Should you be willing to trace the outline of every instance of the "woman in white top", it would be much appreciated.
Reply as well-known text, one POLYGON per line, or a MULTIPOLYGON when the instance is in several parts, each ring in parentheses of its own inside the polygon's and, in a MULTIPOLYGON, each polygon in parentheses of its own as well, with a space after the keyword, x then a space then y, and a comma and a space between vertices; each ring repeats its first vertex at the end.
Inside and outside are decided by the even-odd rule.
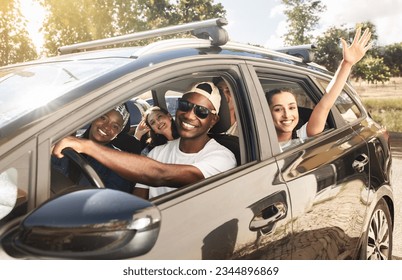
POLYGON ((285 145, 296 137, 302 141, 323 131, 325 126, 326 120, 331 108, 344 87, 352 68, 357 62, 361 60, 371 45, 370 41, 371 33, 367 28, 362 35, 359 27, 352 43, 349 47, 345 40, 341 38, 343 49, 343 58, 333 78, 327 88, 326 92, 318 103, 314 108, 308 122, 295 133, 294 130, 299 120, 298 108, 296 99, 293 93, 288 89, 275 89, 265 94, 270 107, 279 142, 285 145))

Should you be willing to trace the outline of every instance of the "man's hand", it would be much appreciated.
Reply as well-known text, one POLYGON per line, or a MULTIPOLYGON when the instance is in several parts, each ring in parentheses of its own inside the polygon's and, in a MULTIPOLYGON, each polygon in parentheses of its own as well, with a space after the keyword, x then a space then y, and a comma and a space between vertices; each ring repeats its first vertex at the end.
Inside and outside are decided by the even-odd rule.
POLYGON ((53 147, 52 154, 59 158, 61 158, 65 155, 62 154, 62 150, 65 148, 70 147, 72 148, 79 153, 85 153, 85 147, 84 149, 85 143, 90 140, 82 139, 73 136, 69 136, 61 140, 53 147))

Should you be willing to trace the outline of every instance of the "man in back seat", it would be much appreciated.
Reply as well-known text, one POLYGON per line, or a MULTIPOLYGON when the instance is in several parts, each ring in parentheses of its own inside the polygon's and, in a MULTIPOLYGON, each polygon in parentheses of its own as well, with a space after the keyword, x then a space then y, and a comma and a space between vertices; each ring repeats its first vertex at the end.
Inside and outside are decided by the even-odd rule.
POLYGON ((223 78, 219 77, 213 79, 213 81, 215 85, 219 88, 224 95, 226 99, 228 105, 230 117, 230 125, 229 129, 225 132, 226 134, 231 135, 238 136, 238 126, 235 113, 235 105, 233 101, 233 97, 228 86, 226 82, 223 78))

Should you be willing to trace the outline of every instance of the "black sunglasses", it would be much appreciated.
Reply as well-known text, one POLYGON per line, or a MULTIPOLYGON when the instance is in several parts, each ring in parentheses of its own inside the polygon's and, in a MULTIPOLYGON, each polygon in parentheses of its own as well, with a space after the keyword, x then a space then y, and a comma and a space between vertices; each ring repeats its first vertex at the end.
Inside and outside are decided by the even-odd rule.
POLYGON ((182 98, 178 99, 178 110, 185 112, 188 112, 194 108, 194 112, 197 117, 201 119, 204 119, 208 117, 209 113, 213 114, 217 114, 215 110, 211 110, 203 106, 194 104, 184 99, 180 99, 182 98))

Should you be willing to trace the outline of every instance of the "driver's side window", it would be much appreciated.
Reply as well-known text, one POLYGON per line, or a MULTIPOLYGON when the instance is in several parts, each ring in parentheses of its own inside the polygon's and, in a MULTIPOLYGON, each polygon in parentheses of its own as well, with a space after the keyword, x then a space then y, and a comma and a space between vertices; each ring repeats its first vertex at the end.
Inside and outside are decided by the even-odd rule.
MULTIPOLYGON (((150 151, 158 146, 172 144, 165 149, 166 153, 177 150, 172 142, 180 137, 175 118, 175 114, 178 107, 178 100, 195 85, 201 83, 210 83, 214 95, 219 97, 219 110, 217 118, 212 111, 205 115, 205 109, 208 104, 198 105, 191 114, 187 103, 182 107, 181 112, 197 119, 188 121, 181 126, 186 126, 189 134, 188 138, 192 140, 191 133, 204 133, 208 136, 204 139, 212 139, 216 141, 208 141, 213 147, 204 154, 197 152, 187 152, 194 161, 188 161, 189 156, 183 157, 175 156, 160 158, 150 157, 165 164, 179 164, 198 168, 205 178, 227 170, 241 164, 239 144, 239 137, 235 135, 227 135, 226 131, 231 127, 231 117, 229 105, 225 96, 214 83, 214 78, 220 75, 203 75, 198 76, 192 75, 177 78, 155 85, 141 93, 133 93, 132 97, 122 104, 129 115, 129 120, 123 124, 119 123, 119 133, 112 134, 112 129, 108 127, 115 116, 121 114, 121 109, 117 110, 113 108, 88 124, 79 136, 107 146, 112 149, 116 149, 135 154, 150 156, 150 151), (170 158, 182 160, 169 162, 170 158), (138 134, 137 131, 146 131, 145 134, 138 134), (214 126, 210 125, 216 119, 214 126), (201 126, 204 121, 207 125, 201 126), (202 161, 199 165, 193 164, 202 161), (187 128, 194 126, 194 129, 187 128), (139 148, 133 149, 136 145, 139 148), (196 158, 197 154, 202 154, 196 158), (165 163, 165 158, 169 158, 165 163)), ((68 189, 79 187, 96 187, 84 171, 81 164, 76 164, 69 155, 62 158, 52 157, 52 191, 54 195, 68 189)), ((136 181, 137 174, 129 176, 131 181, 125 180, 120 175, 122 170, 111 170, 84 153, 80 154, 95 170, 106 188, 111 188, 135 194, 145 198, 152 197, 142 193, 136 193, 139 185, 144 185, 149 188, 156 188, 149 179, 136 181)), ((135 166, 143 166, 142 157, 132 157, 135 166)), ((191 185, 191 183, 182 183, 182 179, 176 178, 174 183, 180 186, 185 185, 191 185)), ((192 91, 192 95, 199 95, 195 100, 204 98, 202 94, 192 91)), ((169 191, 179 189, 174 185, 169 191)), ((161 183, 162 189, 168 187, 161 183)), ((146 178, 152 177, 146 174, 146 178)))
MULTIPOLYGON (((52 171, 51 176, 51 189, 53 194, 75 187, 105 187, 131 193, 132 193, 135 183, 124 178, 112 170, 106 167, 93 158, 85 154, 78 154, 71 151, 64 151, 64 157, 60 158, 52 155, 51 162, 52 171), (92 167, 95 170, 91 170, 88 166, 92 167)), ((126 104, 119 104, 95 119, 87 125, 74 137, 89 139, 99 144, 110 148, 139 154, 141 150, 140 143, 134 137, 129 135, 130 125, 130 115, 126 104)))

